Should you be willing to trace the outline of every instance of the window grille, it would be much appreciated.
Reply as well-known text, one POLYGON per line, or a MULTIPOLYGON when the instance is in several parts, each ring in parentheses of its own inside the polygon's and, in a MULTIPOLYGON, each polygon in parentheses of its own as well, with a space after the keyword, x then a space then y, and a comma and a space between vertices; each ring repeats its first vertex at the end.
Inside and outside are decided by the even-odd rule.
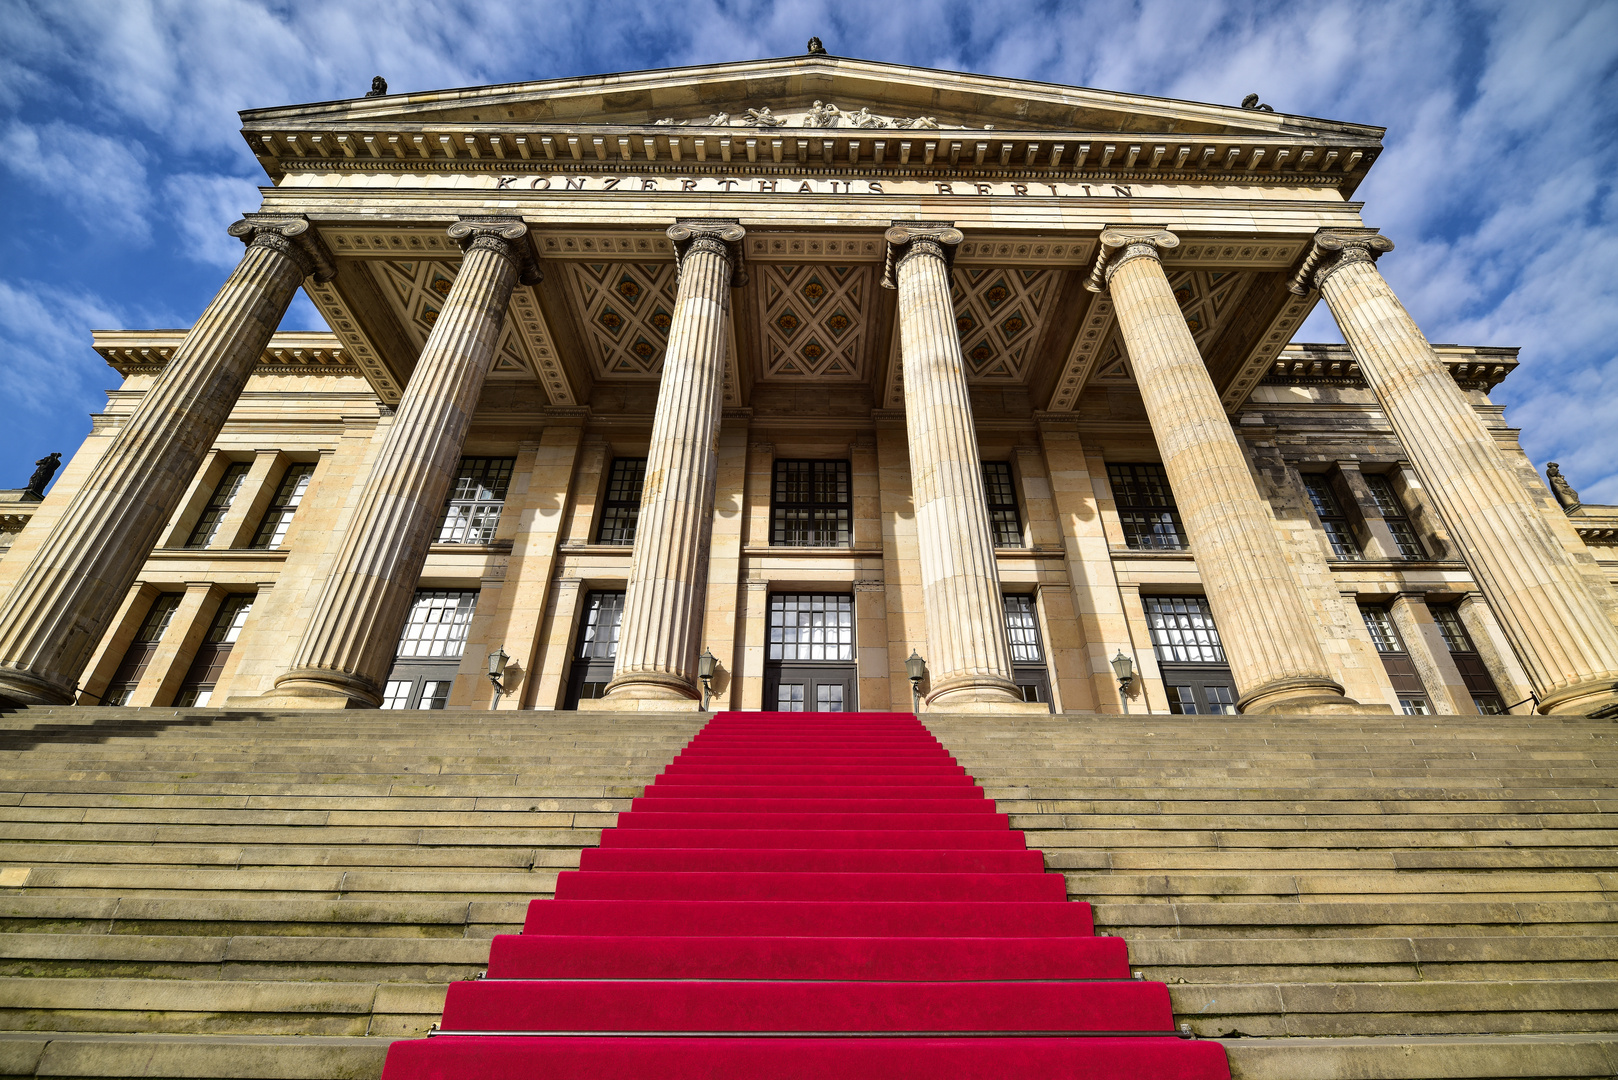
POLYGON ((848 462, 844 461, 797 461, 779 460, 775 463, 772 544, 779 546, 833 547, 849 545, 851 508, 848 462))
POLYGON ((646 458, 617 458, 612 463, 597 542, 601 544, 630 545, 634 542, 643 490, 646 462, 646 458))
POLYGON ((180 594, 162 594, 155 598, 102 697, 103 705, 124 706, 129 703, 177 609, 181 598, 180 594))
POLYGON ((417 591, 397 651, 398 657, 429 658, 459 658, 463 653, 478 595, 476 590, 423 589, 417 591))
POLYGON ((852 597, 847 594, 774 594, 770 599, 768 659, 784 661, 851 661, 855 659, 853 636, 852 597))
POLYGON ((1108 464, 1108 476, 1127 546, 1132 549, 1155 549, 1178 550, 1186 547, 1184 528, 1162 466, 1154 463, 1140 464, 1108 464))
POLYGON ((1226 661, 1207 601, 1203 597, 1186 596, 1182 597, 1142 597, 1156 656, 1160 662, 1222 664, 1226 661))
POLYGON ((203 548, 211 546, 216 539, 224 518, 230 509, 251 467, 246 463, 233 463, 228 466, 210 498, 202 515, 187 540, 186 548, 203 548))
POLYGON ((1004 599, 1007 634, 1011 652, 1013 663, 1044 663, 1038 631, 1034 597, 1027 595, 1006 595, 1004 599))
POLYGON ((1393 535, 1400 552, 1400 556, 1405 559, 1426 559, 1426 553, 1388 476, 1377 474, 1366 474, 1365 479, 1378 509, 1393 535))
POLYGON ((254 594, 235 594, 225 598, 210 624, 209 629, 181 685, 175 704, 179 707, 207 707, 234 645, 238 639, 256 598, 254 594))
POLYGON ((598 592, 589 593, 586 602, 586 613, 580 634, 577 657, 587 659, 612 659, 616 657, 625 597, 625 592, 598 592))
POLYGON ((1307 474, 1302 477, 1310 500, 1326 534, 1334 554, 1339 560, 1357 560, 1361 558, 1361 553, 1349 522, 1334 492, 1329 478, 1322 474, 1307 474))
POLYGON ((1451 653, 1472 653, 1476 650, 1466 630, 1456 607, 1452 605, 1435 605, 1430 609, 1439 628, 1446 646, 1451 653))
POLYGON ((254 603, 255 597, 252 593, 228 596, 223 602, 210 627, 206 640, 209 644, 235 644, 254 603))
POLYGON ((286 535, 297 509, 306 493, 314 471, 314 464, 294 464, 288 468, 275 494, 271 504, 254 538, 252 547, 273 550, 279 549, 286 535))
POLYGON ((1385 607, 1362 606, 1361 611, 1366 627, 1377 650, 1382 653, 1404 653, 1406 650, 1394 626, 1390 615, 1385 607))
POLYGON ((462 458, 437 540, 440 544, 487 544, 493 541, 507 493, 515 458, 462 458))
POLYGON ((1024 543, 1010 463, 1002 462, 984 462, 982 468, 987 507, 993 536, 993 542, 996 547, 1022 547, 1024 543))

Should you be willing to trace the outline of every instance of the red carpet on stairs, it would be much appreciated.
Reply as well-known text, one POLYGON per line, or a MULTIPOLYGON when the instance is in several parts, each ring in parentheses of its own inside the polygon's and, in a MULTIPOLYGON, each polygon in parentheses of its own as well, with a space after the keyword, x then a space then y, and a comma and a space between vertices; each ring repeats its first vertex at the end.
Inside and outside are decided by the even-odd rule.
POLYGON ((486 978, 450 986, 440 1031, 427 1039, 393 1043, 383 1080, 530 1080, 737 1078, 972 1078, 1070 1080, 1230 1080, 1222 1046, 1176 1036, 1166 986, 1131 979, 1123 940, 1095 937, 1088 904, 1067 901, 1064 884, 921 723, 909 714, 719 713, 570 872, 560 874, 555 898, 532 901, 523 934, 495 937, 486 978))

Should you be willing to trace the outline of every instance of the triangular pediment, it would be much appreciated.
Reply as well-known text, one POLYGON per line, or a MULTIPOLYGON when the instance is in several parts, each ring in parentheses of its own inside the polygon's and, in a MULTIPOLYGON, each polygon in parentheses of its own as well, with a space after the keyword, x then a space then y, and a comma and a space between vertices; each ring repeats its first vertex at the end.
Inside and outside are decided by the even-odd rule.
POLYGON ((386 96, 243 112, 246 126, 395 127, 474 124, 487 128, 541 124, 640 128, 676 126, 797 130, 823 128, 930 129, 1073 132, 1248 136, 1316 135, 1379 136, 1382 129, 1225 105, 1208 104, 826 56, 789 58, 386 96))

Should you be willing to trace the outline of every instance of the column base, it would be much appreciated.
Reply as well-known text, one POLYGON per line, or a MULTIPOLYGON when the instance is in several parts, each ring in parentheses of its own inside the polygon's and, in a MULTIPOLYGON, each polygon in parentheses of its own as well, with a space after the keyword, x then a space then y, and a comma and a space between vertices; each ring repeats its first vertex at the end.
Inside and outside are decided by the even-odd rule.
POLYGON ((1340 685, 1330 680, 1310 679, 1287 679, 1266 684, 1243 695, 1237 703, 1238 711, 1244 714, 1335 715, 1392 714, 1392 707, 1384 704, 1366 704, 1347 697, 1340 685))
MULTIPOLYGON (((608 685, 605 697, 596 700, 622 703, 641 700, 668 703, 696 701, 700 704, 700 691, 690 679, 673 673, 642 671, 615 676, 608 685)), ((638 707, 630 705, 624 707, 633 709, 638 707)))
POLYGON ((368 680, 338 672, 307 668, 290 671, 277 679, 273 690, 259 696, 227 699, 227 705, 246 705, 249 701, 257 708, 296 709, 304 710, 378 708, 381 703, 381 693, 368 680))
POLYGON ((1049 704, 1023 701, 1021 691, 1011 681, 983 675, 954 677, 936 684, 924 699, 927 712, 958 713, 1050 715, 1049 704))
POLYGON ((47 680, 20 669, 0 670, 0 708, 13 708, 37 705, 70 705, 76 702, 76 690, 71 686, 67 686, 47 680))
MULTIPOLYGON (((1612 717, 1618 709, 1618 683, 1611 676, 1567 686, 1548 695, 1536 706, 1539 714, 1612 717)), ((4 684, 0 681, 0 693, 4 693, 4 684)))

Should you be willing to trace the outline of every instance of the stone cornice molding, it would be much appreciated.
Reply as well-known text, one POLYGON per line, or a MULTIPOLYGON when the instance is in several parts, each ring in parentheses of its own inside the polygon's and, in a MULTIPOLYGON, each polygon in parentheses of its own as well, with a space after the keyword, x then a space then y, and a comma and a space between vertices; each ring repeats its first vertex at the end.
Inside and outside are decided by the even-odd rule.
POLYGON ((518 267, 520 284, 537 285, 544 279, 527 225, 521 218, 468 216, 460 218, 449 226, 447 233, 460 247, 464 254, 476 249, 490 250, 513 262, 518 267))
POLYGON ((897 267, 912 256, 929 256, 939 258, 948 269, 952 267, 957 246, 964 240, 964 233, 948 224, 896 223, 884 233, 886 248, 882 286, 889 289, 897 289, 897 267))
POLYGON ((733 219, 681 219, 667 229, 666 234, 674 247, 677 267, 683 268, 687 256, 694 251, 705 251, 720 255, 730 267, 730 285, 734 288, 744 286, 749 278, 743 260, 742 242, 746 235, 745 229, 733 219))
POLYGON ((258 247, 277 252, 297 264, 304 278, 314 277, 317 282, 328 282, 336 276, 337 270, 332 254, 311 226, 307 217, 253 213, 228 226, 227 233, 242 240, 248 248, 258 247))
POLYGON ((1161 260, 1160 251, 1179 247, 1179 237, 1166 228, 1153 226, 1107 226, 1101 231, 1096 261, 1085 283, 1086 289, 1094 293, 1101 293, 1110 282, 1112 275, 1119 266, 1135 258, 1148 257, 1161 260), (1119 252, 1115 258, 1113 252, 1119 252))
POLYGON ((1297 295, 1306 295, 1312 287, 1317 290, 1331 274, 1344 265, 1355 262, 1375 262, 1380 255, 1394 249, 1394 243, 1373 228, 1350 229, 1326 228, 1318 231, 1308 252, 1288 283, 1288 290, 1297 295))

